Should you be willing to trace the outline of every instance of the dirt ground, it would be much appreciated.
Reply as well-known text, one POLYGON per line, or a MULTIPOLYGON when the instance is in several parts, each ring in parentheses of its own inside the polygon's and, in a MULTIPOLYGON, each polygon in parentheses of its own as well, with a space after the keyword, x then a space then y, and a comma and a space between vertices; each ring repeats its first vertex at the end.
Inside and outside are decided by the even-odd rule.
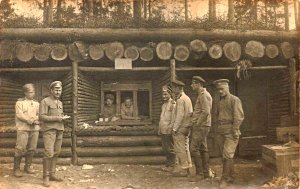
MULTIPOLYGON (((216 178, 210 182, 210 181, 189 182, 187 178, 172 177, 171 173, 162 170, 163 166, 155 165, 129 165, 113 164, 93 165, 93 168, 88 170, 82 170, 82 166, 58 166, 57 174, 65 179, 63 183, 51 182, 51 189, 87 189, 114 188, 118 189, 124 188, 147 189, 145 188, 178 189, 217 188, 221 173, 222 170, 219 158, 211 161, 211 167, 216 173, 216 178)), ((238 159, 236 162, 236 182, 229 188, 258 188, 265 182, 271 179, 271 175, 267 175, 261 171, 261 164, 259 160, 246 160, 238 159)), ((13 164, 0 164, 0 189, 41 189, 46 187, 42 187, 42 166, 38 164, 33 164, 34 168, 37 172, 33 175, 26 174, 21 178, 15 178, 12 173, 13 164)))

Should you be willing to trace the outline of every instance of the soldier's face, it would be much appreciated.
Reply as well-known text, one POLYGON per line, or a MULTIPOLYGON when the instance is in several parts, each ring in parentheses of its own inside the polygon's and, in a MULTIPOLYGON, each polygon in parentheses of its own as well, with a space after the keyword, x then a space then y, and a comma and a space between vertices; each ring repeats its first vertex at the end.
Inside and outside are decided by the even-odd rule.
POLYGON ((110 99, 106 99, 106 102, 107 106, 111 106, 113 103, 114 102, 110 99))
POLYGON ((173 91, 175 95, 179 95, 181 91, 181 88, 178 86, 173 85, 172 88, 173 91))
POLYGON ((164 91, 162 94, 162 97, 163 101, 168 101, 171 97, 171 96, 168 92, 164 91))
POLYGON ((125 104, 126 107, 130 107, 132 105, 132 101, 130 99, 126 99, 125 104))
POLYGON ((53 87, 55 88, 51 89, 51 93, 56 99, 60 98, 62 92, 62 88, 60 87, 53 87))
POLYGON ((199 83, 197 83, 193 81, 192 80, 191 87, 193 91, 194 91, 198 89, 199 87, 199 83))
POLYGON ((35 91, 33 90, 31 91, 25 92, 25 97, 28 99, 32 100, 33 99, 35 95, 35 91))
POLYGON ((221 97, 222 97, 226 96, 229 92, 229 87, 224 85, 225 86, 219 86, 217 89, 218 92, 221 97))

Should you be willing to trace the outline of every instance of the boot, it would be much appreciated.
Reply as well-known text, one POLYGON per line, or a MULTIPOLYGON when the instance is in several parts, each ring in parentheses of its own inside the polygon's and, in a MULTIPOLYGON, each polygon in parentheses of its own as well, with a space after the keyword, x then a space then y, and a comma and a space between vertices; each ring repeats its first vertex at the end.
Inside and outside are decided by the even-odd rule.
POLYGON ((203 169, 201 157, 198 153, 197 155, 195 154, 193 155, 194 159, 193 157, 194 161, 196 170, 196 175, 198 175, 202 176, 203 174, 203 169))
POLYGON ((44 158, 43 161, 43 186, 48 187, 50 186, 49 180, 50 172, 49 173, 50 168, 51 158, 44 158))
POLYGON ((13 169, 15 178, 16 177, 22 177, 23 175, 20 169, 21 159, 22 161, 22 156, 15 156, 14 159, 14 167, 13 169))
POLYGON ((33 174, 35 173, 31 166, 33 157, 33 155, 31 152, 29 155, 28 153, 25 157, 25 162, 24 171, 29 174, 33 174))
POLYGON ((234 163, 233 159, 229 159, 228 162, 229 166, 228 164, 229 168, 230 172, 229 170, 229 175, 227 179, 227 180, 229 183, 233 183, 234 181, 234 163))
POLYGON ((203 169, 204 179, 211 177, 209 175, 209 156, 208 152, 201 152, 201 157, 203 169))
POLYGON ((53 157, 51 161, 50 174, 50 181, 54 181, 61 182, 63 181, 63 179, 56 176, 55 173, 56 169, 57 157, 53 157))
POLYGON ((223 169, 222 176, 219 187, 222 188, 226 188, 228 185, 229 184, 228 181, 229 176, 230 172, 230 161, 229 163, 228 159, 223 159, 223 169))

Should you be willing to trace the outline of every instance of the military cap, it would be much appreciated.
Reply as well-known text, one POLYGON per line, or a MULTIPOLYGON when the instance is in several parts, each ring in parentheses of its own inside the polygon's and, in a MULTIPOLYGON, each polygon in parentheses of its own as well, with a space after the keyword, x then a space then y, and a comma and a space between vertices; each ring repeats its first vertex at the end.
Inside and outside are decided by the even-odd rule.
POLYGON ((182 87, 186 85, 181 81, 177 80, 174 80, 173 82, 172 80, 172 84, 174 84, 178 86, 182 86, 182 87))
POLYGON ((206 82, 202 77, 198 76, 193 76, 192 79, 192 81, 194 81, 202 83, 206 83, 206 82))
POLYGON ((168 92, 170 95, 172 92, 172 90, 170 86, 164 85, 166 86, 162 86, 162 92, 168 92))
POLYGON ((114 95, 112 94, 106 94, 105 97, 105 99, 111 99, 113 102, 114 98, 114 95))
POLYGON ((55 81, 51 83, 49 88, 51 89, 55 87, 62 87, 62 82, 60 81, 55 81))
POLYGON ((31 83, 27 83, 29 84, 25 84, 22 88, 24 93, 25 92, 31 92, 35 90, 34 85, 31 83))
POLYGON ((216 80, 212 83, 217 87, 224 85, 227 85, 228 87, 229 80, 227 79, 218 79, 220 80, 216 80))

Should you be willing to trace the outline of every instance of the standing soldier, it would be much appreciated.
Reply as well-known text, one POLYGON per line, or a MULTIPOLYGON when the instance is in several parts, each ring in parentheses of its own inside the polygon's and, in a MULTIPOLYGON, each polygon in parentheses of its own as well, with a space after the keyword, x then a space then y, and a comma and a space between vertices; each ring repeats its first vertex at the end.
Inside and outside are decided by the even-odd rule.
POLYGON ((61 95, 62 91, 62 83, 59 81, 53 81, 50 86, 50 92, 51 92, 50 96, 42 100, 40 106, 40 110, 39 115, 43 132, 44 148, 43 171, 43 182, 44 186, 49 187, 49 180, 56 181, 61 181, 63 180, 55 175, 57 159, 60 152, 62 143, 64 127, 63 120, 67 119, 70 117, 63 114, 63 108, 62 103, 59 99, 61 95))
POLYGON ((172 135, 172 125, 173 111, 175 107, 175 101, 171 98, 171 94, 172 92, 170 87, 168 86, 163 86, 162 89, 162 98, 164 102, 163 106, 162 104, 162 109, 160 117, 159 127, 158 134, 161 135, 162 141, 162 145, 163 149, 166 154, 166 167, 168 171, 174 167, 175 163, 175 156, 173 140, 172 135))
POLYGON ((223 158, 223 170, 222 177, 220 183, 220 187, 226 187, 230 183, 234 181, 233 175, 234 173, 234 166, 233 159, 238 142, 240 134, 240 126, 244 119, 244 115, 241 102, 239 98, 231 94, 229 90, 229 80, 225 79, 221 79, 219 80, 213 81, 220 96, 220 98, 217 102, 216 112, 217 130, 217 136, 216 140, 223 158))
POLYGON ((174 112, 174 119, 172 125, 172 134, 174 142, 174 150, 179 161, 180 171, 173 172, 173 176, 184 177, 188 175, 188 169, 192 166, 189 148, 189 138, 191 117, 193 110, 192 104, 190 98, 184 93, 183 88, 186 85, 182 82, 176 80, 172 82, 172 89, 176 97, 176 104, 174 112))
MULTIPOLYGON (((211 124, 212 97, 206 90, 203 86, 204 86, 205 81, 202 77, 198 76, 194 76, 192 79, 192 83, 191 85, 192 89, 198 93, 198 96, 194 107, 194 111, 192 117, 192 126, 191 141, 191 145, 190 149, 191 151, 191 155, 194 161, 196 170, 196 175, 200 175, 203 171, 204 179, 209 178, 209 157, 207 143, 207 137, 210 130, 211 124)), ((192 181, 196 181, 196 177, 192 177, 192 181)))
POLYGON ((25 155, 25 165, 24 170, 26 173, 33 174, 34 172, 31 167, 31 165, 34 153, 36 151, 38 138, 39 134, 39 128, 40 130, 38 118, 39 104, 38 102, 34 100, 35 93, 35 89, 33 84, 25 84, 23 87, 23 91, 26 97, 18 99, 15 106, 16 115, 15 118, 17 133, 16 149, 14 159, 14 176, 19 177, 23 176, 20 170, 20 166, 21 160, 23 155, 25 155))

